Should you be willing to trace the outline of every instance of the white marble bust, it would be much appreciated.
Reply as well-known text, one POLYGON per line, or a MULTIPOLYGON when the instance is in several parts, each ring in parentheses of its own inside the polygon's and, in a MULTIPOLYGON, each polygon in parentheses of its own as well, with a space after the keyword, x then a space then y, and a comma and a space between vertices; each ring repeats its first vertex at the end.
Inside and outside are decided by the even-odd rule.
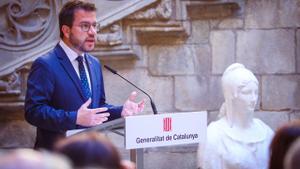
POLYGON ((268 165, 269 153, 268 149, 273 136, 273 132, 272 129, 259 119, 253 118, 253 115, 258 97, 258 81, 252 72, 244 67, 244 65, 238 63, 234 63, 227 68, 223 74, 222 79, 222 85, 225 101, 221 107, 220 112, 220 119, 209 124, 207 130, 207 139, 205 144, 200 144, 198 150, 198 166, 203 169, 267 169, 268 165))

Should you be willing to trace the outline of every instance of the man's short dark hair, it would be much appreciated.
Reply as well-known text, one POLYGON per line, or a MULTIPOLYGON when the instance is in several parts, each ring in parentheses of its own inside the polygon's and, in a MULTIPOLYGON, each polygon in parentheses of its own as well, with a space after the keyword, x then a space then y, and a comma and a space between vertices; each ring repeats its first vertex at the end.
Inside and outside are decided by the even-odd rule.
POLYGON ((81 9, 85 11, 95 11, 97 10, 94 4, 92 3, 87 2, 79 0, 71 0, 73 1, 68 1, 62 8, 59 14, 59 21, 60 37, 63 38, 62 26, 65 25, 71 27, 73 27, 72 26, 74 19, 74 14, 76 10, 81 9))

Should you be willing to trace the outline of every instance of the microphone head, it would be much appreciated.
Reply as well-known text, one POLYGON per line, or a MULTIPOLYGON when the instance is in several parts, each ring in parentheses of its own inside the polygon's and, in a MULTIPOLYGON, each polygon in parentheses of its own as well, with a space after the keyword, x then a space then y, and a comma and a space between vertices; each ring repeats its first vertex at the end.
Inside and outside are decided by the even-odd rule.
POLYGON ((105 68, 111 72, 115 74, 117 74, 117 71, 113 69, 106 65, 104 65, 105 68))

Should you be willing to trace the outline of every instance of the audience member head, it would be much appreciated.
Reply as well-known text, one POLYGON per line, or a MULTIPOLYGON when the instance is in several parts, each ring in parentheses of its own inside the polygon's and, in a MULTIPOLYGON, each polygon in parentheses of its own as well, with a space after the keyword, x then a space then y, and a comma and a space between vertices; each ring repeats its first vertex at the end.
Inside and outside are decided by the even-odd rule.
POLYGON ((258 81, 254 75, 251 71, 245 68, 245 66, 239 63, 232 63, 224 72, 222 78, 222 87, 225 101, 222 106, 220 112, 220 116, 225 116, 231 126, 235 122, 235 118, 244 119, 248 119, 252 120, 253 114, 257 100, 258 96, 258 81))
POLYGON ((287 151, 295 140, 300 137, 300 120, 296 120, 283 126, 277 130, 273 139, 271 143, 270 150, 271 153, 269 165, 269 169, 283 169, 283 161, 285 157, 287 151))
POLYGON ((65 155, 70 158, 73 163, 74 167, 80 168, 91 167, 101 167, 107 169, 125 169, 120 156, 116 148, 105 135, 95 132, 88 132, 76 135, 75 135, 62 140, 57 143, 55 147, 56 151, 61 153, 65 155))
POLYGON ((18 149, 10 152, 10 151, 5 153, 1 155, 0 162, 0 168, 3 169, 71 169, 71 166, 69 162, 65 157, 50 153, 51 152, 41 152, 30 149, 18 149))
POLYGON ((284 159, 284 169, 298 169, 300 166, 300 138, 298 138, 291 146, 288 150, 284 159))

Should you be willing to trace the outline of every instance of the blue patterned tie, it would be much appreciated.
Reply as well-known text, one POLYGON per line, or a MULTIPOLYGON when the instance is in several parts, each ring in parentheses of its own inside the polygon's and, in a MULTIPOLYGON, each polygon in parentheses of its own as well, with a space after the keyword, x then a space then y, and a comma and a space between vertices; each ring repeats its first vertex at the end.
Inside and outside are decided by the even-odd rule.
POLYGON ((81 87, 85 97, 87 99, 91 97, 91 92, 90 90, 88 81, 86 73, 83 62, 83 57, 81 56, 79 56, 75 59, 78 61, 80 78, 81 82, 81 87))

